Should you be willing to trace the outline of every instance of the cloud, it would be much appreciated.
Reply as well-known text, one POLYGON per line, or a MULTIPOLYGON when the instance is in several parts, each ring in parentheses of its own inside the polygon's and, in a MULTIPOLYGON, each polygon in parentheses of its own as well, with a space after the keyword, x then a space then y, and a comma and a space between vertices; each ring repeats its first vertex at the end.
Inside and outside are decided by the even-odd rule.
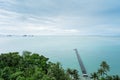
POLYGON ((57 34, 58 35, 63 34, 61 35, 65 34, 69 35, 70 34, 77 34, 79 31, 75 29, 66 29, 59 27, 57 27, 59 26, 55 24, 56 22, 57 21, 53 18, 49 17, 39 17, 31 15, 27 15, 9 11, 2 9, 0 9, 0 19, 1 17, 0 23, 1 27, 0 28, 0 32, 3 32, 5 34, 31 34, 42 35, 40 34, 44 35, 48 34, 53 35, 57 34))
POLYGON ((119 24, 120 18, 120 14, 119 16, 120 11, 119 0, 113 0, 115 1, 109 0, 102 0, 98 1, 94 0, 33 0, 0 0, 0 33, 7 34, 32 34, 49 35, 47 34, 56 35, 54 34, 61 35, 106 35, 107 34, 112 35, 120 35, 119 30, 120 22, 119 24))
POLYGON ((5 4, 3 3, 7 4, 7 3, 11 4, 15 4, 16 2, 16 0, 0 0, 0 4, 1 3, 5 4))

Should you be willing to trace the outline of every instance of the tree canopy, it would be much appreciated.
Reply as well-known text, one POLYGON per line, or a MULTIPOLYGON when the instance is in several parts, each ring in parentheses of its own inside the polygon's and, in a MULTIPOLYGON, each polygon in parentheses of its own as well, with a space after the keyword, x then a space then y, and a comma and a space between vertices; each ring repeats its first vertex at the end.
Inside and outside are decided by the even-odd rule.
POLYGON ((49 58, 47 58, 42 55, 40 55, 36 53, 32 53, 28 51, 23 51, 23 54, 21 55, 20 56, 19 52, 13 52, 5 53, 0 55, 0 80, 79 80, 79 76, 77 71, 75 70, 70 70, 74 72, 72 73, 75 73, 75 75, 71 74, 62 68, 61 64, 59 63, 54 63, 49 61, 49 58), (73 76, 72 78, 70 77, 73 76))

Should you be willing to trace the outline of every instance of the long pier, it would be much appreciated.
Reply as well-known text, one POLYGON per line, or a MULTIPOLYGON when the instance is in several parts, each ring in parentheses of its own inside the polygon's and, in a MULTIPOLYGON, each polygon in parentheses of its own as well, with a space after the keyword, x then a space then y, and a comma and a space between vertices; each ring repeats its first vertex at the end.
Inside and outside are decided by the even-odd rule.
POLYGON ((85 76, 87 79, 88 75, 84 65, 80 56, 77 50, 78 49, 74 49, 76 53, 79 64, 84 78, 85 76))

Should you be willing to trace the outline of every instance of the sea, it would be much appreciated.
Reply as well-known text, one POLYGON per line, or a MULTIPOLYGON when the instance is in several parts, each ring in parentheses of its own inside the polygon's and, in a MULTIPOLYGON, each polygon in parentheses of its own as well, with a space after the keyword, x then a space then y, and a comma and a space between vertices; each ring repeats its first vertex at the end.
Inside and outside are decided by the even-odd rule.
POLYGON ((100 36, 27 36, 21 36, 23 37, 17 36, 2 37, 4 36, 0 37, 0 53, 16 52, 20 52, 21 55, 23 51, 30 51, 34 53, 39 53, 39 54, 49 58, 49 61, 54 62, 60 62, 62 67, 65 69, 69 68, 73 69, 77 69, 81 76, 81 72, 79 64, 74 49, 77 49, 80 56, 86 69, 88 74, 95 72, 98 70, 102 61, 106 61, 109 64, 110 68, 110 72, 108 72, 108 74, 113 75, 120 75, 120 37, 100 36))

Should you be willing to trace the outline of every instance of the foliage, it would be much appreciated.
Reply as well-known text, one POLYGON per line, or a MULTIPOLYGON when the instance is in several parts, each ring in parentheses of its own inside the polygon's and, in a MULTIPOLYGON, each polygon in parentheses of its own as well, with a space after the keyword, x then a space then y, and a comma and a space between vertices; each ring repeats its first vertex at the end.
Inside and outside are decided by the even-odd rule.
POLYGON ((36 54, 37 53, 32 53, 28 51, 23 51, 23 54, 21 55, 20 56, 18 52, 14 52, 6 53, 0 55, 0 80, 78 80, 79 78, 79 76, 77 70, 72 70, 73 72, 72 74, 68 74, 68 72, 62 68, 63 67, 59 64, 61 63, 53 63, 47 60, 50 60, 42 55, 36 54), (73 76, 72 78, 70 77, 73 76), (74 73, 74 77, 73 75, 74 73))
POLYGON ((91 78, 94 80, 120 80, 120 77, 118 75, 114 75, 112 76, 108 75, 107 71, 108 73, 110 70, 110 68, 106 61, 102 61, 102 64, 101 62, 100 67, 97 72, 91 73, 91 78))
POLYGON ((78 71, 77 70, 73 70, 69 68, 67 70, 67 74, 69 75, 71 79, 78 80, 80 80, 80 78, 78 74, 78 71))

